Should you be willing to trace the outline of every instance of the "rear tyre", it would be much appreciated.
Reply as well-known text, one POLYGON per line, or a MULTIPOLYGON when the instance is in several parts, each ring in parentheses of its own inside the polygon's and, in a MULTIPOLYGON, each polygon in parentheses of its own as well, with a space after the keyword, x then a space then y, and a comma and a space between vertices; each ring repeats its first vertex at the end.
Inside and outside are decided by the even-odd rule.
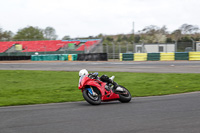
POLYGON ((92 105, 97 105, 101 104, 101 95, 100 91, 96 88, 93 88, 93 92, 94 90, 97 94, 97 96, 92 96, 87 89, 84 89, 82 94, 83 94, 84 99, 89 103, 92 105))
POLYGON ((123 87, 124 93, 120 93, 119 96, 120 97, 119 101, 123 103, 127 103, 131 101, 132 97, 129 91, 127 91, 129 90, 124 87, 119 85, 122 89, 123 87))

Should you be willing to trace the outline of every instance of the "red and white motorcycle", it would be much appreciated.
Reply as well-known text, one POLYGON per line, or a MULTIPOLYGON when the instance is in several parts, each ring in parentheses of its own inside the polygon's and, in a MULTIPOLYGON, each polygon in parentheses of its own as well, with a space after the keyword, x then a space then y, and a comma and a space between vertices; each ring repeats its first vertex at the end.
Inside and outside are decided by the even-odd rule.
MULTIPOLYGON (((98 73, 90 74, 86 73, 80 76, 80 72, 79 74, 80 78, 79 79, 79 86, 78 88, 83 91, 82 92, 84 99, 89 103, 93 105, 99 105, 103 101, 119 100, 120 102, 125 103, 130 102, 132 97, 131 96, 130 92, 124 87, 120 85, 115 89, 114 89, 112 84, 109 84, 105 82, 102 82, 98 77, 98 73)), ((109 79, 113 80, 114 78, 114 76, 113 76, 109 79)))

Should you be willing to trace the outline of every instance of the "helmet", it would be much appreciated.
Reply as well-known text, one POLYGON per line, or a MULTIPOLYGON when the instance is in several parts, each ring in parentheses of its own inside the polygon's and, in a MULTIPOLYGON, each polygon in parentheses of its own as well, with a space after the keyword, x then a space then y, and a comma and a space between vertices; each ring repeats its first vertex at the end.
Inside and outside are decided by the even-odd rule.
POLYGON ((79 77, 83 76, 84 74, 84 76, 88 74, 88 71, 85 69, 83 69, 79 71, 79 77))

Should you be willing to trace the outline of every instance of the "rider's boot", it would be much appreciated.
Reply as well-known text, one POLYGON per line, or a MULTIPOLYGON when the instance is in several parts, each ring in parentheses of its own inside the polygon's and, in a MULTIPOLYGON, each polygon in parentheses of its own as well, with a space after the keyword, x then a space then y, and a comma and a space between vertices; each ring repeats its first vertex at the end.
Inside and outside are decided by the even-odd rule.
POLYGON ((118 86, 118 84, 111 79, 109 79, 108 82, 109 83, 113 84, 113 88, 115 91, 118 86))

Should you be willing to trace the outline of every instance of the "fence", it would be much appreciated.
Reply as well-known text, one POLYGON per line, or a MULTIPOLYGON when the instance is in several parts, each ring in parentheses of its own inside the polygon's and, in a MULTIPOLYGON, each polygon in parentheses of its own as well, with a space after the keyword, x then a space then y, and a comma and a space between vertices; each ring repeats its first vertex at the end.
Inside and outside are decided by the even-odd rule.
POLYGON ((196 48, 193 42, 192 41, 190 42, 177 42, 177 48, 176 52, 184 52, 195 51, 196 48))
MULTIPOLYGON (((105 53, 107 53, 108 57, 108 59, 120 59, 120 53, 136 53, 137 47, 138 46, 143 47, 143 49, 145 49, 145 45, 153 46, 152 48, 156 46, 158 46, 155 48, 159 49, 159 45, 159 44, 141 44, 131 43, 133 44, 129 43, 113 43, 109 45, 107 44, 102 45, 103 49, 102 47, 103 50, 101 50, 105 53)), ((144 51, 140 53, 145 53, 149 51, 143 50, 141 51, 144 51)), ((164 51, 169 52, 170 49, 167 49, 164 51)), ((164 45, 165 44, 161 44, 160 45, 164 45)), ((158 52, 157 53, 160 51, 158 50, 157 50, 158 52)), ((167 45, 166 43, 165 45, 167 45)), ((174 46, 175 48, 175 45, 174 46)))
MULTIPOLYGON (((129 42, 120 43, 112 42, 114 43, 107 45, 109 44, 98 45, 102 47, 102 51, 103 53, 107 53, 108 57, 108 59, 120 59, 120 53, 136 53, 136 46, 141 46, 141 47, 145 45, 146 44, 127 43, 129 42)), ((188 52, 195 51, 196 47, 193 42, 177 42, 177 44, 174 43, 174 45, 170 44, 168 44, 172 46, 169 46, 173 48, 169 49, 171 48, 165 48, 167 49, 162 52, 188 52)), ((167 44, 152 44, 152 46, 154 45, 158 47, 158 52, 152 54, 160 53, 159 52, 159 46, 165 45, 163 46, 169 45, 167 44)), ((150 58, 152 60, 157 60, 159 58, 160 60, 160 57, 156 56, 157 57, 152 57, 156 59, 152 59, 151 57, 147 57, 150 58)), ((177 55, 176 57, 178 58, 177 55)))
POLYGON ((132 53, 136 52, 134 50, 135 44, 129 44, 131 43, 124 44, 116 43, 112 43, 112 45, 110 45, 106 44, 102 45, 102 51, 103 53, 107 53, 108 59, 119 59, 119 54, 122 53, 132 53))

